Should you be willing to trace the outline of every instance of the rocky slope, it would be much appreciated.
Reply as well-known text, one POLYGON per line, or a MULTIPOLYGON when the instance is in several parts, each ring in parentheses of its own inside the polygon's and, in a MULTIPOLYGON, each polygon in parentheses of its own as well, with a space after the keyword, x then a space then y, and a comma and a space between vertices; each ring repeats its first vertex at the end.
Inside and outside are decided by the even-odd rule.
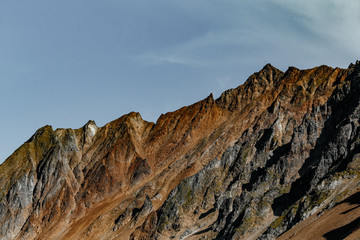
MULTIPOLYGON (((130 113, 99 128, 92 120, 80 129, 53 129, 50 125, 40 129, 0 166, 0 239, 273 239, 283 234, 282 240, 305 231, 311 237, 311 230, 306 228, 306 221, 326 221, 334 215, 330 211, 342 205, 346 198, 360 190, 360 62, 343 69, 322 66, 306 70, 291 67, 284 73, 268 64, 260 71, 252 75, 243 85, 225 92, 215 101, 212 95, 197 103, 160 116, 156 123, 145 122, 138 113, 130 113), (289 230, 299 229, 292 233, 284 233, 289 230)), ((354 218, 349 217, 352 228, 337 225, 329 226, 328 231, 317 235, 326 239, 337 229, 347 236, 357 236, 356 208, 344 210, 354 218)))

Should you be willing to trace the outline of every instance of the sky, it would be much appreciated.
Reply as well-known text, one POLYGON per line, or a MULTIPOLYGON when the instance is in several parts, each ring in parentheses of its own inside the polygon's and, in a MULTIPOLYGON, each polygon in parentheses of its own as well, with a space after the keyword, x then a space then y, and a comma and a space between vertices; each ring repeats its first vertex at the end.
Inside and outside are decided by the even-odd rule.
POLYGON ((239 86, 253 73, 259 71, 267 62, 284 71, 291 65, 303 69, 323 65, 346 68, 350 63, 360 59, 360 1, 356 0, 208 0, 55 0, 0 0, 0 164, 16 149, 33 135, 37 129, 45 125, 51 125, 55 128, 80 128, 91 118, 99 127, 131 111, 139 112, 145 120, 155 122, 160 114, 172 111, 200 100, 213 93, 216 98, 225 90, 239 86))

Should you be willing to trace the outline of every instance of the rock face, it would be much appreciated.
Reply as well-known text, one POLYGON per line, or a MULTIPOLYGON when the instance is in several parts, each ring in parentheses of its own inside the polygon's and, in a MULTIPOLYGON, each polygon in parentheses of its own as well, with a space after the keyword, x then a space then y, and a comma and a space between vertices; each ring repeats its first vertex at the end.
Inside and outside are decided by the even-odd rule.
MULTIPOLYGON (((322 66, 307 70, 301 70, 291 67, 284 73, 268 64, 260 71, 254 74, 241 86, 226 91, 215 101, 212 95, 197 103, 160 116, 156 123, 145 122, 138 113, 130 113, 99 128, 90 120, 82 129, 53 129, 50 125, 40 129, 0 166, 0 239, 274 239, 283 234, 282 239, 287 239, 302 231, 311 236, 311 231, 301 225, 310 219, 314 223, 319 219, 330 219, 332 209, 341 206, 349 196, 360 191, 360 62, 355 63, 344 69, 322 66)), ((357 224, 358 215, 350 207, 345 214, 352 213, 344 224, 357 224)), ((328 225, 328 232, 315 236, 326 238, 340 225, 328 225)), ((355 228, 341 228, 343 236, 354 235, 355 228)))

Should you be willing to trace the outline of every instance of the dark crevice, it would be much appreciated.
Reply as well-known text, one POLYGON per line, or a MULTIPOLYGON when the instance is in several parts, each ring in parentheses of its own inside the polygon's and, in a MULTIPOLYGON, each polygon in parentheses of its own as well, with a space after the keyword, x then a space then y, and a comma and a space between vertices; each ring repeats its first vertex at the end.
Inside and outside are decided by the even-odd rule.
POLYGON ((265 147, 267 142, 269 142, 271 138, 273 133, 273 129, 272 128, 268 128, 263 131, 263 134, 260 139, 256 142, 255 146, 258 151, 263 150, 265 147))
POLYGON ((142 211, 142 208, 134 208, 132 211, 132 218, 136 216, 138 213, 142 211))
POLYGON ((253 187, 253 186, 260 178, 260 177, 264 176, 267 172, 266 170, 277 163, 280 159, 280 158, 288 153, 291 149, 291 142, 288 143, 279 147, 273 152, 273 156, 266 162, 265 167, 258 168, 258 169, 253 171, 250 177, 250 181, 242 186, 243 191, 244 190, 251 191, 253 187))
POLYGON ((43 170, 47 167, 45 166, 48 166, 50 157, 54 155, 55 149, 55 147, 52 147, 45 153, 40 161, 36 170, 37 176, 37 180, 40 180, 40 178, 45 171, 43 170))
POLYGON ((227 191, 231 190, 232 185, 239 181, 240 177, 240 175, 238 175, 232 179, 228 186, 226 190, 227 191))
MULTIPOLYGON (((316 173, 317 166, 321 159, 321 154, 325 148, 325 144, 320 144, 324 146, 319 146, 317 145, 310 153, 310 157, 306 159, 303 165, 299 171, 300 177, 296 181, 292 183, 291 187, 290 192, 282 195, 274 200, 272 207, 273 211, 276 216, 281 216, 282 212, 290 206, 292 205, 303 196, 304 196, 311 186, 311 183, 316 173)), ((318 142, 326 142, 322 139, 332 139, 332 136, 327 136, 332 133, 332 131, 328 131, 326 127, 323 130, 322 135, 318 141, 318 142)), ((328 127, 332 128, 332 125, 328 127)))
POLYGON ((115 226, 116 225, 124 218, 125 213, 124 213, 120 215, 118 215, 120 216, 116 218, 114 222, 115 226))
POLYGON ((243 168, 242 164, 244 164, 241 162, 242 148, 244 147, 244 143, 238 152, 235 159, 231 165, 230 166, 228 172, 231 173, 232 176, 237 176, 241 171, 242 166, 243 168))
POLYGON ((215 239, 216 240, 228 240, 233 239, 234 231, 237 228, 241 225, 243 217, 244 217, 245 212, 244 210, 234 222, 232 222, 232 217, 233 219, 234 212, 233 212, 226 217, 226 222, 225 226, 219 233, 215 239))
MULTIPOLYGON (((352 143, 349 143, 347 147, 348 153, 346 157, 342 161, 338 161, 332 166, 338 165, 337 170, 337 171, 342 172, 340 171, 345 171, 348 167, 348 165, 353 159, 356 154, 360 153, 360 143, 356 145, 358 145, 358 146, 353 148, 353 150, 351 150, 351 147, 352 143)), ((356 137, 354 138, 355 140, 359 138, 360 127, 359 129, 358 127, 356 137)))
POLYGON ((203 213, 199 216, 199 220, 202 219, 206 217, 212 213, 216 211, 216 209, 215 208, 211 208, 211 209, 204 213, 203 213))
MULTIPOLYGON (((300 177, 292 184, 290 192, 283 195, 275 199, 272 205, 272 208, 276 216, 280 216, 286 208, 292 205, 310 190, 312 182, 315 177, 318 166, 322 158, 323 153, 326 152, 330 142, 334 139, 338 133, 339 125, 340 123, 344 122, 345 118, 351 114, 356 108, 358 104, 354 104, 354 98, 351 94, 349 95, 339 102, 334 101, 340 97, 335 93, 329 102, 333 102, 330 106, 333 110, 327 121, 326 121, 319 138, 318 138, 314 149, 310 152, 310 156, 305 161, 299 172, 300 177)), ((338 90, 342 92, 342 89, 338 90)), ((344 163, 348 161, 344 161, 344 163)))

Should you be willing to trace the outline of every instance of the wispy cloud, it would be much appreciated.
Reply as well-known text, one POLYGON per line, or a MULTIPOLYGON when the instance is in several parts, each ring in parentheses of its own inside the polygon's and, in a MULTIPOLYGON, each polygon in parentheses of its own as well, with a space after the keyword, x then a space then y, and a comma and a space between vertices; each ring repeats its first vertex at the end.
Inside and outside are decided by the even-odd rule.
POLYGON ((80 126, 84 119, 96 117, 95 121, 104 123, 112 120, 115 114, 125 113, 131 110, 141 111, 145 118, 153 120, 160 114, 194 102, 212 92, 218 95, 226 89, 238 86, 251 74, 269 62, 283 70, 292 65, 302 68, 323 64, 344 67, 360 56, 360 30, 360 0, 171 0, 105 1, 87 0, 73 1, 69 0, 59 1, 38 0, 36 5, 31 1, 2 1, 1 8, 0 68, 1 90, 0 109, 5 112, 0 121, 1 131, 4 136, 12 136, 13 140, 0 141, 0 160, 10 154, 8 149, 15 149, 42 123, 61 127, 80 126), (17 120, 22 120, 30 108, 33 118, 20 124, 24 129, 19 130, 17 120), (68 86, 67 96, 64 100, 61 89, 68 86), (63 112, 64 103, 71 117, 63 112), (91 108, 83 107, 84 102, 90 103, 91 108), (14 92, 20 97, 13 98, 14 92), (96 100, 91 93, 96 93, 96 100))
POLYGON ((305 66, 320 63, 335 65, 347 58, 360 54, 360 48, 354 44, 360 40, 360 33, 357 29, 360 23, 360 18, 358 13, 360 9, 360 2, 353 0, 338 1, 332 0, 307 0, 303 1, 283 0, 270 0, 272 1, 242 2, 231 1, 225 8, 216 9, 210 3, 202 5, 202 9, 198 9, 199 5, 195 4, 185 7, 192 14, 197 14, 212 25, 211 29, 202 35, 177 43, 165 49, 147 52, 139 58, 151 61, 156 64, 178 64, 197 67, 209 67, 238 64, 243 62, 262 59, 280 64, 285 62, 289 64, 296 64, 305 66))
POLYGON ((147 54, 149 55, 144 55, 136 56, 137 59, 144 61, 150 64, 158 65, 165 64, 174 64, 189 65, 193 65, 194 63, 194 61, 183 59, 179 57, 172 55, 165 55, 147 54))
POLYGON ((306 0, 302 1, 286 0, 273 0, 274 3, 290 12, 296 13, 299 17, 298 21, 313 32, 331 40, 336 41, 339 47, 348 48, 358 51, 358 48, 350 43, 358 42, 360 35, 358 28, 360 21, 360 2, 356 0, 345 0, 341 1, 333 0, 306 0))

